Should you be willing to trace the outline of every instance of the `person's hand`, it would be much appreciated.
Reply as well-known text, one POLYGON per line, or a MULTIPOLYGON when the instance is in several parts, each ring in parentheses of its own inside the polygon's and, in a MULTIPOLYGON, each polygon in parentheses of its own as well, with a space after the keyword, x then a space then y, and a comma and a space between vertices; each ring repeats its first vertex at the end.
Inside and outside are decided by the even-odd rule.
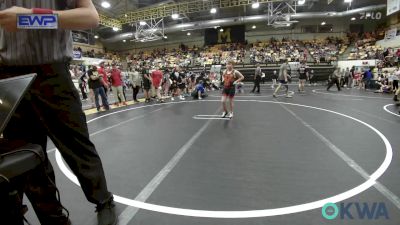
POLYGON ((285 82, 288 82, 288 79, 285 79, 285 82))
POLYGON ((4 29, 9 32, 15 32, 18 30, 17 27, 17 14, 32 14, 32 9, 23 8, 21 7, 13 6, 13 7, 0 11, 0 26, 4 29))

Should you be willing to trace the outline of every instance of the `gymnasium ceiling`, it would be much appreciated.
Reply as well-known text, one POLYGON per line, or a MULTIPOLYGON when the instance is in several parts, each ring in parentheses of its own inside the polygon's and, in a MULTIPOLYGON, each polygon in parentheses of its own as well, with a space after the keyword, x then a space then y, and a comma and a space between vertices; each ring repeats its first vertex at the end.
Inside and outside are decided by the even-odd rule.
MULTIPOLYGON (((260 4, 259 9, 252 9, 251 5, 238 7, 219 9, 216 14, 212 14, 208 11, 187 14, 181 15, 178 20, 173 20, 169 17, 164 18, 164 23, 166 27, 182 23, 217 19, 242 16, 263 15, 267 14, 267 4, 260 4)), ((102 0, 92 0, 100 14, 108 16, 112 18, 117 18, 125 14, 136 10, 143 9, 187 1, 188 0, 106 0, 111 4, 110 8, 106 9, 101 6, 102 0)), ((344 2, 344 0, 333 0, 329 5, 327 0, 306 0, 306 3, 302 6, 297 6, 297 12, 313 12, 336 11, 338 12, 374 5, 386 4, 386 0, 355 0, 350 4, 344 2)), ((94 32, 98 34, 103 38, 108 38, 116 34, 110 27, 101 26, 94 31, 94 32)), ((133 27, 128 24, 124 24, 122 30, 116 33, 132 32, 133 27)))

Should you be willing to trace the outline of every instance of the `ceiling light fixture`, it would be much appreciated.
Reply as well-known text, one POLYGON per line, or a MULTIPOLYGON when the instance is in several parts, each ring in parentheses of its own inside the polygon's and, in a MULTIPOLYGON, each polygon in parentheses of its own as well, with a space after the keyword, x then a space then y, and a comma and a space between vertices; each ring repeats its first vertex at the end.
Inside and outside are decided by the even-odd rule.
POLYGON ((179 14, 174 13, 174 14, 171 15, 172 19, 176 20, 177 19, 179 18, 179 14))
POLYGON ((217 9, 216 8, 212 8, 210 11, 211 14, 215 14, 217 11, 217 9))
POLYGON ((352 16, 351 21, 355 21, 356 19, 357 18, 353 17, 352 16))
POLYGON ((252 29, 256 29, 256 25, 254 25, 253 24, 252 29))
POLYGON ((188 31, 187 36, 190 36, 192 34, 189 32, 188 31))
POLYGON ((255 9, 259 8, 260 4, 259 2, 255 2, 252 4, 252 8, 255 9))
POLYGON ((104 0, 101 4, 102 7, 105 8, 110 8, 111 6, 111 4, 109 2, 105 1, 104 0))
POLYGON ((326 22, 324 20, 321 24, 322 26, 326 25, 326 22))
POLYGON ((221 27, 220 32, 223 32, 225 30, 222 28, 221 27))
POLYGON ((304 5, 305 4, 305 0, 298 0, 298 5, 304 5))

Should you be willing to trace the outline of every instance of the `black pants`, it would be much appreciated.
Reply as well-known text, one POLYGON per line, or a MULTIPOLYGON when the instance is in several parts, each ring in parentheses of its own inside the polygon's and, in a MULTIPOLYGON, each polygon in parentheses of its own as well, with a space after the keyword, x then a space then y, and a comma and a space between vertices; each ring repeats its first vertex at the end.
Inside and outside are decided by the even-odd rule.
MULTIPOLYGON (((5 138, 12 140, 23 140, 30 143, 41 145, 46 152, 47 137, 51 138, 72 171, 77 177, 84 193, 89 202, 96 204, 103 204, 110 200, 112 196, 108 191, 102 163, 94 145, 90 140, 85 115, 82 110, 80 97, 71 80, 67 64, 62 63, 50 65, 17 67, 0 67, 0 78, 9 77, 31 73, 37 73, 38 76, 24 97, 3 133, 5 138)), ((33 174, 30 178, 25 192, 30 200, 39 219, 42 224, 52 224, 53 216, 61 211, 61 205, 56 198, 55 176, 50 160, 46 159, 46 172, 53 182, 43 178, 43 174, 33 174)))
POLYGON ((345 77, 343 82, 342 83, 342 87, 344 87, 344 85, 347 85, 349 81, 349 77, 345 77))
MULTIPOLYGON (((126 87, 124 84, 123 89, 123 93, 125 100, 126 101, 127 101, 126 94, 126 87)), ((120 101, 121 103, 121 98, 120 101)))
POLYGON ((328 90, 329 90, 335 83, 338 89, 339 92, 341 90, 339 80, 338 78, 333 78, 329 84, 328 85, 327 91, 328 90))
POLYGON ((370 89, 370 82, 371 84, 370 79, 363 79, 364 86, 365 90, 370 89))
POLYGON ((85 90, 85 86, 84 83, 80 83, 79 85, 81 93, 82 93, 82 97, 84 100, 88 98, 85 90))
POLYGON ((256 89, 257 87, 257 91, 259 94, 260 90, 260 86, 261 80, 260 79, 256 79, 254 82, 254 86, 252 91, 250 92, 254 92, 256 89))
POLYGON ((395 90, 397 90, 399 86, 398 85, 399 81, 398 80, 394 80, 393 83, 393 90, 397 89, 395 90))
POLYGON ((139 92, 140 87, 138 86, 134 87, 132 84, 133 94, 133 100, 136 101, 137 101, 137 96, 139 92))
MULTIPOLYGON (((199 97, 199 95, 197 91, 196 90, 192 92, 191 95, 194 99, 198 99, 199 97)), ((200 97, 205 98, 208 96, 206 93, 201 93, 200 97)))

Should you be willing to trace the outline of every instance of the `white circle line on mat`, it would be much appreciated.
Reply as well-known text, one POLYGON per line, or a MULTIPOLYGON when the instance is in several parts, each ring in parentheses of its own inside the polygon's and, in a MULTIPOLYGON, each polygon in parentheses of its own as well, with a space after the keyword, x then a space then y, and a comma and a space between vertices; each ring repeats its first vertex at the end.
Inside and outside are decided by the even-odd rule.
MULTIPOLYGON (((390 143, 386 137, 378 130, 369 124, 358 119, 338 112, 326 109, 310 106, 298 104, 272 101, 254 100, 235 100, 239 102, 253 102, 262 103, 281 104, 301 107, 329 112, 355 121, 367 127, 376 133, 381 138, 385 145, 386 151, 386 155, 384 161, 374 173, 370 175, 368 180, 361 184, 349 190, 331 197, 307 203, 279 208, 255 210, 237 211, 218 211, 200 210, 180 208, 165 206, 142 202, 119 196, 114 194, 114 200, 119 203, 146 210, 175 215, 195 217, 214 218, 249 218, 266 217, 291 214, 307 211, 323 207, 326 203, 336 203, 348 199, 361 193, 373 186, 379 177, 381 177, 390 165, 393 155, 393 151, 390 143)), ((67 167, 64 163, 58 149, 56 152, 56 161, 61 171, 73 182, 78 185, 80 184, 75 176, 67 167)), ((89 123, 104 117, 127 111, 143 108, 163 105, 168 104, 195 103, 200 101, 184 101, 180 102, 173 102, 161 104, 148 105, 139 107, 122 110, 101 116, 88 121, 89 123)), ((220 102, 217 100, 204 100, 200 102, 220 102)))
POLYGON ((395 116, 400 117, 400 114, 395 114, 397 113, 391 112, 388 108, 389 106, 393 106, 396 104, 388 104, 384 106, 383 109, 387 112, 395 116))
MULTIPOLYGON (((266 98, 273 97, 272 93, 271 95, 245 95, 237 94, 236 93, 235 98, 266 98)), ((209 95, 209 97, 219 97, 219 98, 223 96, 221 95, 209 95)), ((280 94, 275 96, 279 97, 283 97, 287 95, 285 94, 280 94)), ((287 92, 291 95, 293 95, 296 93, 292 91, 287 92)))
POLYGON ((338 96, 351 97, 362 98, 377 99, 381 99, 390 100, 390 98, 380 97, 367 96, 357 95, 338 94, 326 92, 322 92, 322 89, 316 89, 311 91, 314 93, 319 94, 329 95, 338 96))

